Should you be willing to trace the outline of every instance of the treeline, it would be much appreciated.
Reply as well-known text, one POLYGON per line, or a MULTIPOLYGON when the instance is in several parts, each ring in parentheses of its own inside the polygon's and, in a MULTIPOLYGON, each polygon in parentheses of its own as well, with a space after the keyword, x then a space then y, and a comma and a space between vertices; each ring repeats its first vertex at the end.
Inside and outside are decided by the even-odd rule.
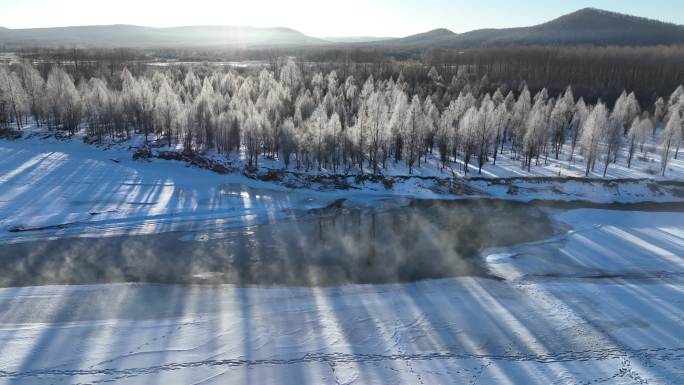
POLYGON ((497 89, 488 93, 490 84, 486 77, 474 83, 467 80, 464 69, 446 81, 436 68, 409 80, 402 75, 387 78, 350 74, 341 78, 336 71, 325 73, 312 71, 291 60, 286 60, 274 70, 240 71, 214 66, 169 68, 144 71, 136 75, 125 69, 111 76, 74 78, 61 66, 52 66, 45 77, 28 61, 0 69, 0 125, 21 129, 30 119, 53 130, 65 130, 72 134, 83 128, 97 142, 109 138, 129 138, 135 133, 143 134, 146 142, 156 140, 169 146, 180 146, 186 151, 214 150, 221 154, 242 153, 251 167, 256 167, 260 158, 278 159, 287 167, 307 170, 322 169, 345 172, 368 169, 377 174, 394 163, 404 162, 410 174, 433 153, 439 156, 443 167, 459 164, 466 174, 472 162, 480 169, 506 149, 528 170, 550 157, 572 159, 578 152, 584 156, 587 174, 601 161, 604 175, 610 165, 616 162, 626 141, 629 147, 628 166, 649 137, 656 137, 656 127, 664 127, 660 134, 663 175, 671 155, 677 156, 682 137, 684 106, 684 87, 678 87, 667 99, 659 98, 643 110, 635 93, 622 92, 611 108, 600 100, 593 105, 575 97, 570 87, 554 96, 544 88, 533 94, 522 81, 520 90, 497 89))
POLYGON ((684 83, 684 73, 681 69, 684 62, 684 46, 608 47, 586 46, 555 47, 551 46, 530 46, 498 48, 452 49, 444 48, 390 47, 379 44, 373 45, 344 45, 258 49, 234 49, 214 47, 198 48, 118 49, 25 49, 17 53, 35 63, 47 63, 41 71, 45 76, 51 63, 72 63, 84 70, 93 71, 100 66, 114 72, 127 67, 135 74, 133 67, 155 59, 208 62, 258 60, 267 63, 271 71, 278 72, 274 64, 284 57, 295 57, 299 63, 305 63, 315 71, 328 72, 334 70, 343 78, 351 74, 365 82, 365 76, 359 77, 359 70, 377 78, 396 77, 402 72, 410 86, 414 84, 409 72, 416 71, 424 77, 430 67, 435 66, 446 80, 463 71, 469 77, 479 80, 486 75, 490 82, 487 92, 493 93, 497 87, 517 89, 524 78, 531 92, 536 93, 545 87, 551 95, 561 93, 568 84, 572 84, 575 96, 584 98, 588 102, 595 103, 599 98, 612 105, 624 89, 634 91, 642 105, 652 105, 659 95, 670 94, 673 85, 684 83))
POLYGON ((671 92, 672 84, 684 84, 684 72, 681 67, 684 62, 684 46, 622 47, 607 47, 579 46, 577 47, 520 47, 460 50, 448 50, 432 49, 425 52, 423 59, 428 65, 435 66, 447 75, 446 71, 456 72, 459 67, 468 66, 473 73, 480 77, 486 74, 492 82, 509 83, 517 79, 524 79, 531 89, 547 88, 551 93, 561 92, 568 84, 572 84, 576 95, 581 96, 588 101, 595 101, 599 99, 612 103, 625 88, 634 91, 642 104, 652 104, 661 95, 671 92))

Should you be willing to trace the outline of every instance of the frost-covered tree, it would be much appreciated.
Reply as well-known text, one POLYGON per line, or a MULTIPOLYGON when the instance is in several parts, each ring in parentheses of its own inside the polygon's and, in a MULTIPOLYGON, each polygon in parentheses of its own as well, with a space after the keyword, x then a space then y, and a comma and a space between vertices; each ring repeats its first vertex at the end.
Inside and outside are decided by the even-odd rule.
POLYGON ((666 104, 663 98, 659 97, 654 104, 654 112, 653 116, 654 122, 653 126, 652 135, 655 136, 657 127, 662 125, 667 112, 666 104))
POLYGON ((23 87, 21 80, 18 75, 14 72, 9 71, 9 69, 3 66, 0 66, 0 94, 1 102, 5 104, 10 115, 10 119, 14 121, 18 130, 21 130, 22 126, 22 119, 29 111, 28 97, 23 87))
POLYGON ((396 95, 392 109, 390 121, 390 129, 392 133, 393 141, 395 163, 403 159, 404 135, 406 130, 408 110, 409 110, 408 100, 406 94, 401 92, 396 95))
POLYGON ((299 91, 302 84, 302 75, 300 70, 296 63, 290 58, 285 65, 281 68, 280 77, 280 81, 288 92, 290 99, 293 99, 291 95, 297 95, 299 91))
POLYGON ((76 88, 72 79, 63 69, 57 66, 53 66, 49 73, 46 85, 46 92, 50 107, 51 121, 50 125, 53 127, 61 127, 73 134, 75 133, 81 121, 82 115, 82 101, 79 93, 76 88))
POLYGON ((590 112, 583 126, 580 142, 582 146, 584 158, 586 166, 585 176, 588 176, 590 171, 593 170, 596 160, 599 154, 599 145, 608 124, 608 113, 607 109, 603 103, 599 101, 590 112))
POLYGON ((484 98, 478 111, 478 125, 476 126, 477 144, 478 174, 481 174, 482 168, 487 160, 489 148, 497 130, 497 120, 495 114, 495 108, 494 103, 487 93, 484 98))
POLYGON ((432 153, 432 148, 434 147, 435 137, 440 119, 440 113, 438 108, 433 102, 431 97, 426 97, 426 98, 423 104, 425 130, 424 135, 425 150, 424 151, 426 157, 428 153, 432 153))
POLYGON ((572 162, 576 147, 581 136, 583 126, 590 111, 581 97, 575 105, 573 117, 571 123, 571 143, 570 154, 568 158, 569 161, 572 162))
POLYGON ((105 82, 98 78, 91 78, 87 84, 82 83, 84 89, 82 93, 82 97, 84 108, 84 114, 88 123, 89 134, 96 136, 98 142, 102 141, 104 135, 111 130, 111 126, 113 121, 110 108, 111 104, 110 97, 110 92, 105 82))
POLYGON ((41 120, 45 119, 46 108, 45 91, 45 82, 39 71, 29 62, 25 61, 19 65, 19 70, 27 97, 31 114, 35 123, 40 126, 41 120))
POLYGON ((279 148, 280 152, 280 157, 286 170, 288 168, 291 162, 292 155, 297 153, 296 130, 292 118, 289 117, 284 120, 281 127, 279 140, 280 142, 279 148))
POLYGON ((130 136, 129 127, 133 127, 138 128, 139 104, 138 105, 139 97, 139 90, 136 80, 128 69, 124 68, 120 76, 122 87, 121 93, 124 110, 124 117, 126 121, 125 127, 126 125, 127 136, 130 136))
POLYGON ((530 171, 531 167, 532 159, 536 157, 538 159, 540 154, 540 150, 546 141, 546 128, 548 123, 547 114, 546 116, 547 110, 544 98, 534 98, 537 100, 528 115, 526 127, 527 129, 523 138, 522 148, 524 157, 523 160, 523 167, 530 171))
POLYGON ((677 113, 672 113, 662 133, 661 142, 661 165, 662 175, 665 176, 665 174, 670 155, 670 151, 672 147, 677 145, 682 139, 682 117, 677 113))
MULTIPOLYGON (((164 77, 159 88, 159 92, 156 96, 154 104, 154 120, 155 132, 161 137, 166 138, 168 147, 172 145, 172 140, 179 124, 179 117, 181 106, 180 99, 164 77)), ((227 117, 223 117, 225 120, 227 117)), ((225 123, 229 123, 227 120, 225 123)))
POLYGON ((342 125, 341 120, 337 112, 333 112, 326 125, 325 146, 324 152, 326 155, 326 163, 332 164, 332 168, 335 173, 340 165, 340 157, 339 144, 342 140, 342 125))
POLYGON ((214 147, 215 131, 214 125, 215 107, 215 95, 213 87, 209 81, 205 77, 201 90, 192 104, 191 123, 194 130, 195 144, 201 148, 205 147, 210 148, 214 147))
POLYGON ((467 110, 462 118, 459 122, 459 129, 458 133, 460 146, 462 150, 463 167, 464 173, 467 175, 471 158, 477 151, 478 137, 478 129, 481 125, 481 116, 477 107, 473 106, 467 110))
POLYGON ((505 104, 501 102, 496 108, 491 119, 493 128, 494 141, 493 146, 493 164, 496 165, 497 155, 497 150, 500 144, 503 146, 503 142, 505 139, 505 134, 509 119, 509 114, 505 104))
POLYGON ((190 98, 193 99, 198 95, 201 90, 202 84, 200 78, 197 77, 191 67, 187 72, 184 78, 183 82, 185 90, 190 98))
POLYGON ((414 96, 406 114, 406 121, 404 125, 404 130, 401 137, 405 138, 406 156, 406 162, 409 168, 409 173, 411 174, 416 161, 420 162, 420 158, 423 148, 423 144, 425 128, 425 118, 421 103, 418 96, 414 96))
POLYGON ((260 151, 260 145, 261 131, 263 128, 263 118, 252 106, 252 110, 248 113, 243 126, 243 141, 246 147, 248 158, 248 167, 258 167, 258 158, 260 151))
POLYGON ((555 156, 556 159, 559 159, 559 155, 565 142, 565 135, 574 113, 575 102, 572 90, 569 86, 563 96, 557 100, 551 113, 549 124, 552 134, 552 138, 555 156))
POLYGON ((628 135, 629 146, 627 164, 629 169, 631 167, 631 163, 635 151, 637 147, 641 148, 643 151, 643 145, 647 139, 648 135, 653 131, 653 125, 649 117, 642 119, 635 117, 629 130, 628 135))
POLYGON ((381 158, 385 158, 385 154, 389 147, 389 143, 391 139, 391 131, 389 125, 389 109, 382 92, 375 91, 366 100, 365 110, 367 114, 366 125, 368 132, 368 159, 373 169, 373 173, 377 175, 379 165, 381 162, 381 158))
MULTIPOLYGON (((54 66, 45 81, 31 63, 25 62, 6 67, 0 79, 0 125, 22 125, 32 116, 36 123, 46 122, 50 128, 63 128, 74 134, 82 122, 89 135, 99 140, 109 137, 130 137, 134 133, 144 135, 147 141, 177 146, 185 151, 213 150, 227 156, 244 156, 249 167, 256 167, 261 158, 279 160, 286 167, 363 173, 366 169, 378 175, 392 161, 414 173, 437 150, 442 169, 450 168, 451 162, 460 162, 466 171, 475 156, 480 172, 507 150, 529 170, 552 153, 559 159, 569 149, 568 160, 572 161, 578 143, 591 171, 600 155, 606 166, 616 161, 626 131, 628 141, 630 166, 635 152, 644 142, 644 130, 650 128, 649 119, 640 117, 640 107, 634 93, 620 95, 611 114, 605 105, 589 106, 580 98, 576 103, 570 86, 559 95, 552 95, 544 88, 533 96, 523 81, 511 92, 508 84, 491 82, 486 75, 478 82, 475 72, 469 73, 469 66, 460 66, 450 85, 443 84, 436 69, 430 69, 427 76, 410 68, 395 78, 375 69, 358 71, 352 67, 342 67, 346 77, 337 77, 341 71, 318 72, 288 58, 275 72, 265 68, 239 70, 206 66, 176 66, 142 71, 135 67, 117 72, 113 69, 84 70, 54 66), (24 89, 23 104, 12 102, 8 88, 24 89), (486 93, 496 84, 502 85, 492 95, 486 93), (68 73, 75 73, 80 80, 76 81, 68 73)), ((658 98, 653 108, 655 121, 684 113, 684 87, 679 87, 668 99, 658 98)), ((673 141, 676 158, 680 141, 673 141)))
POLYGON ((445 168, 451 157, 455 158, 456 156, 458 145, 458 123, 460 118, 462 103, 461 105, 462 97, 451 102, 447 108, 443 112, 440 120, 439 129, 436 135, 436 140, 440 157, 442 168, 445 168))
POLYGON ((528 115, 532 106, 531 96, 529 91, 525 85, 525 87, 513 107, 510 124, 512 141, 512 148, 514 152, 519 152, 522 148, 525 135, 527 129, 526 124, 528 120, 528 115))
POLYGON ((328 119, 325 109, 323 105, 319 105, 310 118, 307 123, 307 127, 314 140, 316 162, 320 171, 323 165, 325 133, 327 127, 328 119))
POLYGON ((684 85, 679 85, 671 94, 668 100, 668 110, 671 110, 673 106, 674 106, 681 103, 681 99, 684 95, 684 85))
POLYGON ((616 104, 616 108, 610 115, 608 122, 603 131, 604 151, 603 157, 604 163, 604 167, 603 176, 606 176, 609 164, 617 161, 617 157, 622 146, 624 128, 624 122, 629 116, 627 109, 628 102, 626 100, 622 105, 618 106, 616 104))
POLYGON ((429 71, 427 76, 428 76, 429 79, 435 83, 440 83, 442 82, 442 78, 439 74, 435 67, 433 65, 429 71))

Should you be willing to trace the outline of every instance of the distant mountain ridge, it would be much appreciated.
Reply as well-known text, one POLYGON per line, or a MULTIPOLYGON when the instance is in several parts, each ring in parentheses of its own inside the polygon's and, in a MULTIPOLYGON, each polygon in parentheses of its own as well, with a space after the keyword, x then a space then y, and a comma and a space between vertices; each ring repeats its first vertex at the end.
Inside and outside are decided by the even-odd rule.
POLYGON ((684 44, 684 26, 592 8, 585 8, 542 24, 529 27, 494 29, 482 29, 453 35, 443 32, 430 37, 430 32, 406 37, 387 42, 392 45, 456 48, 500 47, 522 45, 614 45, 631 46, 684 44))
POLYGON ((323 37, 322 39, 328 42, 335 43, 354 43, 375 42, 386 41, 396 39, 396 37, 386 37, 364 36, 337 36, 333 37, 323 37))
POLYGON ((482 29, 458 34, 443 28, 401 38, 351 37, 318 38, 309 36, 290 28, 271 28, 224 26, 191 26, 159 28, 130 25, 81 26, 71 27, 16 29, 0 28, 0 45, 20 47, 119 47, 190 47, 213 46, 246 47, 325 46, 383 47, 404 49, 445 48, 470 48, 501 47, 523 45, 608 45, 631 46, 684 44, 684 26, 592 8, 585 8, 542 24, 526 27, 495 29, 482 29))
POLYGON ((181 46, 234 46, 238 47, 296 45, 317 45, 329 43, 324 40, 308 36, 293 29, 281 27, 271 28, 227 26, 187 26, 163 28, 158 28, 130 25, 105 25, 101 26, 81 26, 48 28, 14 29, 0 29, 0 43, 28 46, 122 47, 181 46))
POLYGON ((440 46, 449 45, 458 35, 450 30, 443 28, 439 28, 430 31, 388 41, 380 42, 382 44, 394 46, 440 46))

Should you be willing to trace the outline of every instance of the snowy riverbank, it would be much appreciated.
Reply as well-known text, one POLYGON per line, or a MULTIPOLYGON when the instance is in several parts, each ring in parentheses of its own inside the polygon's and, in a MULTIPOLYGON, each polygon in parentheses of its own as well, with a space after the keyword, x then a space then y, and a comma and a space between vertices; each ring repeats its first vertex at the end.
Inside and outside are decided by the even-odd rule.
MULTIPOLYGON (((620 211, 583 209, 554 211, 556 218, 572 230, 549 240, 486 251, 486 267, 501 279, 465 277, 386 285, 351 285, 327 288, 287 288, 121 284, 0 288, 0 384, 93 384, 115 381, 122 384, 247 384, 411 384, 460 383, 541 384, 629 383, 670 384, 684 381, 684 337, 680 331, 684 316, 684 224, 681 212, 620 211)), ((238 173, 223 175, 170 160, 135 160, 126 144, 103 149, 80 141, 35 137, 10 141, 0 139, 0 242, 30 241, 35 238, 146 233, 237 226, 274 220, 292 213, 325 206, 342 197, 364 205, 406 204, 406 198, 478 198, 584 200, 595 202, 682 202, 681 181, 643 180, 641 174, 610 174, 612 180, 555 179, 553 175, 500 175, 456 181, 458 194, 430 175, 410 179, 398 172, 390 189, 380 182, 367 181, 346 191, 316 187, 289 189, 283 183, 261 181, 238 173)))
POLYGON ((672 384, 684 381, 684 335, 680 332, 684 316, 684 226, 680 214, 582 209, 559 213, 556 217, 574 228, 569 234, 534 245, 522 245, 494 251, 486 258, 491 269, 507 279, 459 278, 387 285, 356 285, 333 288, 236 288, 229 286, 172 286, 139 284, 0 288, 0 384, 93 384, 114 381, 119 384, 352 384, 482 383, 517 384, 672 384))
POLYGON ((585 180, 565 171, 560 178, 553 165, 533 168, 534 174, 523 172, 516 161, 502 157, 494 166, 488 166, 482 177, 462 178, 429 164, 413 177, 396 168, 382 178, 330 175, 322 177, 304 173, 286 173, 275 179, 269 176, 276 165, 265 162, 258 172, 246 175, 239 171, 223 175, 178 161, 156 159, 132 160, 138 140, 105 147, 84 144, 80 135, 70 139, 58 139, 34 128, 18 140, 0 140, 0 241, 18 241, 45 237, 95 235, 138 234, 246 225, 270 221, 291 214, 293 210, 304 211, 325 206, 341 198, 351 200, 350 204, 381 205, 390 200, 394 204, 406 202, 405 198, 449 199, 483 197, 520 200, 578 200, 603 203, 618 202, 680 202, 684 200, 684 185, 681 178, 684 162, 673 159, 670 167, 673 180, 648 177, 649 164, 636 162, 633 169, 616 166, 609 169, 608 181, 597 177, 585 180))

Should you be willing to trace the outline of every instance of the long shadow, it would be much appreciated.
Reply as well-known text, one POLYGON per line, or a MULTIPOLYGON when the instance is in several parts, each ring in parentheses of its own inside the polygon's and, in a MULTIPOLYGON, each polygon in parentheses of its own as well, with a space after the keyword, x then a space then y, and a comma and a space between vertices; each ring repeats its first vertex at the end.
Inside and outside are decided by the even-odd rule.
MULTIPOLYGON (((341 335, 344 340, 344 344, 352 355, 359 356, 370 353, 367 349, 372 345, 372 351, 387 354, 394 353, 393 349, 385 344, 385 333, 378 324, 367 305, 362 299, 364 292, 363 290, 355 297, 346 293, 343 287, 326 289, 326 296, 329 300, 327 304, 333 318, 341 335), (356 319, 350 320, 349 317, 352 313, 356 319)), ((364 233, 360 222, 362 219, 360 214, 345 219, 359 231, 350 233, 351 239, 341 244, 339 251, 342 255, 349 255, 349 248, 352 243, 362 244, 364 238, 374 235, 373 231, 364 233)), ((359 376, 365 383, 374 383, 383 379, 381 374, 372 372, 370 366, 362 363, 355 363, 355 367, 359 372, 359 376)), ((318 233, 313 236, 320 237, 326 237, 324 229, 326 225, 326 221, 321 221, 318 233)), ((388 362, 389 367, 394 367, 394 362, 388 362)), ((335 225, 331 222, 331 228, 336 229, 335 225)), ((302 240, 308 235, 303 233, 302 240)))
MULTIPOLYGON (((49 321, 50 326, 45 328, 32 346, 31 352, 24 358, 22 363, 17 372, 22 373, 28 372, 34 369, 41 368, 45 360, 50 360, 50 366, 54 367, 67 366, 73 365, 78 363, 84 352, 80 349, 70 349, 74 342, 60 333, 59 323, 68 322, 68 319, 77 314, 79 310, 80 298, 74 295, 70 295, 66 298, 62 298, 61 304, 55 307, 57 310, 49 321), (70 350, 68 361, 58 362, 51 361, 61 356, 60 352, 64 351, 65 349, 70 350)), ((87 341, 90 336, 96 331, 92 328, 87 328, 85 333, 79 335, 81 341, 87 341)))
MULTIPOLYGON (((250 362, 264 354, 279 355, 274 346, 257 346, 266 317, 275 314, 274 329, 279 333, 294 327, 314 329, 333 321, 352 355, 362 357, 372 351, 394 356, 405 356, 416 352, 444 350, 448 353, 473 353, 476 359, 492 360, 507 355, 516 355, 532 360, 536 357, 553 359, 568 349, 579 352, 589 350, 587 334, 609 349, 614 348, 629 354, 623 342, 603 326, 592 324, 589 309, 554 293, 553 287, 533 287, 536 291, 516 288, 509 293, 507 284, 480 278, 473 278, 397 286, 398 297, 379 295, 380 286, 346 288, 306 289, 286 289, 287 294, 318 297, 331 317, 315 312, 301 314, 294 299, 285 298, 281 304, 262 303, 261 293, 280 289, 248 288, 254 284, 311 285, 380 280, 389 282, 425 278, 410 270, 413 264, 433 265, 442 270, 457 262, 430 253, 435 248, 454 245, 453 234, 437 234, 439 227, 428 218, 416 221, 417 231, 411 232, 412 237, 382 238, 383 231, 408 226, 407 214, 394 216, 395 221, 376 224, 376 214, 354 212, 335 220, 323 218, 308 221, 290 221, 276 228, 266 226, 235 230, 225 238, 206 246, 199 242, 176 243, 179 233, 149 238, 129 238, 89 241, 56 241, 3 247, 1 253, 26 252, 19 258, 5 257, 12 277, 5 273, 5 285, 15 285, 13 280, 30 281, 31 264, 51 274, 41 279, 55 279, 59 283, 130 281, 176 283, 202 273, 219 272, 231 277, 240 288, 232 289, 241 324, 243 358, 250 362), (562 307, 575 330, 557 330, 554 317, 543 313, 555 305, 562 307), (385 256, 402 250, 410 250, 417 244, 426 251, 417 259, 389 259, 385 256), (52 260, 43 257, 60 246, 65 251, 61 257, 52 260), (488 333, 464 334, 462 328, 480 328, 488 333), (374 277, 365 273, 379 266, 384 273, 374 277), (111 253, 119 254, 107 265, 102 255, 111 253), (463 325, 473 314, 478 325, 463 325), (423 332, 430 337, 413 339, 415 332, 423 332), (77 269, 85 269, 82 276, 74 276, 77 269), (149 242, 158 242, 161 246, 150 248, 149 242), (178 258, 185 250, 193 253, 178 258), (83 260, 73 257, 82 252, 83 260), (578 339, 577 331, 586 335, 578 339), (358 249, 361 244, 371 247, 358 249)), ((592 237, 576 241, 582 245, 573 251, 580 262, 600 253, 616 260, 619 253, 641 247, 639 254, 647 254, 655 249, 670 250, 677 244, 636 230, 600 234, 612 244, 621 239, 624 245, 610 249, 592 237)), ((203 290, 201 296, 188 287, 173 287, 157 306, 169 306, 168 310, 152 309, 155 314, 187 315, 221 301, 203 290)), ((57 328, 47 327, 37 339, 19 371, 28 371, 57 352, 57 347, 68 344, 57 328)), ((84 313, 93 305, 83 305, 78 295, 70 293, 61 297, 48 321, 50 325, 88 317, 84 313)), ((667 320, 669 330, 676 330, 676 309, 663 309, 655 305, 657 295, 631 288, 639 309, 667 320)), ((418 382, 424 380, 408 361, 399 360, 380 363, 387 366, 384 373, 363 363, 356 364, 362 378, 369 382, 386 380, 388 369, 404 370, 403 365, 418 382)), ((127 294, 99 316, 120 319, 142 310, 134 308, 149 299, 128 298, 127 294)), ((161 180, 154 180, 155 186, 130 193, 136 201, 156 201, 164 194, 161 180)), ((550 373, 528 374, 529 378, 552 382, 553 376, 565 370, 567 364, 551 361, 550 373)), ((167 352, 170 339, 159 342, 164 333, 160 329, 149 332, 150 345, 167 352)), ((302 363, 288 374, 301 383, 315 381, 302 363)), ((71 355, 68 366, 87 361, 88 347, 71 355)), ((247 382, 257 384, 264 380, 257 371, 246 370, 247 382)), ((606 294, 624 312, 628 311, 622 295, 606 294)), ((321 333, 309 329, 308 334, 320 346, 326 342, 321 333)), ((679 337, 663 330, 649 337, 659 340, 679 337)), ((296 337, 281 335, 277 338, 288 346, 297 346, 296 337)), ((167 356, 160 354, 149 364, 158 366, 167 363, 167 356)), ((127 335, 118 334, 114 347, 128 344, 127 335)), ((447 364, 431 362, 425 364, 441 371, 447 364)), ((94 340, 94 328, 83 335, 85 341, 94 340)), ((209 322, 213 334, 218 334, 222 326, 209 322)), ((479 222, 459 218, 469 227, 476 227, 479 222)), ((206 349, 215 350, 219 340, 214 340, 206 349)), ((509 374, 495 365, 502 377, 509 374)), ((248 195, 250 201, 259 199, 248 195)))

